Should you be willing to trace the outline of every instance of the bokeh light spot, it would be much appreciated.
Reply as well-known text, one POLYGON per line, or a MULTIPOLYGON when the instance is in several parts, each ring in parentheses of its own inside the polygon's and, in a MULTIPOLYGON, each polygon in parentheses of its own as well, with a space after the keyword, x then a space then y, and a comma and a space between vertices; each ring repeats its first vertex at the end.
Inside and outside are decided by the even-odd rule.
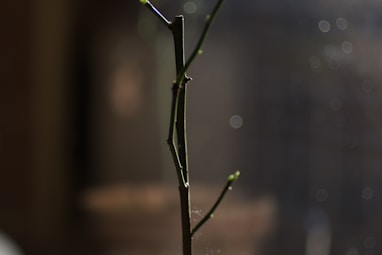
POLYGON ((326 20, 322 20, 320 21, 319 22, 318 26, 320 30, 320 31, 325 32, 325 33, 330 31, 331 26, 329 22, 326 20))
POLYGON ((191 1, 187 2, 184 5, 184 11, 189 14, 193 14, 197 11, 197 7, 195 3, 191 1))
POLYGON ((368 200, 372 199, 372 198, 374 194, 373 189, 369 187, 365 187, 362 191, 362 197, 364 200, 368 200))
POLYGON ((231 127, 235 129, 241 128, 242 124, 243 124, 243 120, 241 116, 237 115, 234 115, 231 117, 229 122, 231 127))
POLYGON ((340 17, 336 19, 336 23, 337 27, 341 30, 343 30, 347 29, 348 25, 348 23, 346 19, 341 17, 340 17))
POLYGON ((352 53, 353 49, 353 47, 352 43, 348 41, 344 41, 341 45, 342 49, 344 53, 348 54, 352 53))

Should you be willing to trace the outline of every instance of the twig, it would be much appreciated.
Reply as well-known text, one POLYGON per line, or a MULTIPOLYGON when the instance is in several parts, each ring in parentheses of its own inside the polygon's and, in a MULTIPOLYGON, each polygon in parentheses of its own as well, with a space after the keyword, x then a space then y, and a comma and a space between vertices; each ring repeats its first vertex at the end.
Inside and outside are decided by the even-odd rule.
MULTIPOLYGON (((174 86, 178 89, 177 97, 176 114, 175 124, 178 146, 179 159, 182 165, 183 174, 186 184, 189 180, 188 165, 186 126, 186 85, 190 79, 184 72, 180 83, 175 82, 174 86)), ((175 17, 172 28, 172 32, 173 36, 175 49, 176 71, 177 76, 179 76, 183 69, 185 60, 184 53, 184 17, 181 15, 175 17)))
POLYGON ((211 14, 206 16, 206 20, 204 28, 198 42, 183 68, 181 72, 178 74, 177 79, 177 83, 181 83, 183 76, 187 71, 190 66, 196 57, 198 55, 202 53, 202 46, 210 28, 210 26, 215 18, 215 17, 219 10, 224 0, 218 0, 211 14))
POLYGON ((172 23, 158 10, 154 5, 153 6, 149 0, 140 0, 140 2, 146 6, 153 14, 159 18, 161 22, 169 28, 171 29, 171 27, 172 23))
MULTIPOLYGON (((167 142, 170 146, 170 150, 173 158, 180 167, 177 168, 177 172, 179 180, 179 185, 184 187, 187 185, 188 179, 187 171, 183 168, 187 167, 187 162, 185 162, 184 155, 179 149, 179 142, 182 141, 178 139, 178 145, 176 150, 175 143, 175 139, 174 134, 176 128, 176 132, 178 135, 178 130, 176 126, 178 119, 179 112, 184 109, 179 109, 179 101, 180 87, 178 83, 174 82, 172 88, 172 100, 171 107, 170 124, 168 137, 167 142), (179 176, 183 177, 180 180, 179 176)), ((183 33, 184 25, 184 20, 183 16, 176 16, 173 24, 171 27, 174 42, 175 52, 176 70, 177 74, 181 71, 184 65, 184 31, 183 33)))
POLYGON ((218 198, 212 207, 208 212, 192 230, 191 232, 191 236, 193 236, 199 229, 201 227, 210 219, 214 217, 214 212, 217 208, 223 199, 227 191, 231 189, 231 186, 234 181, 237 180, 241 172, 237 171, 235 173, 230 175, 227 180, 227 182, 225 186, 220 194, 218 198))

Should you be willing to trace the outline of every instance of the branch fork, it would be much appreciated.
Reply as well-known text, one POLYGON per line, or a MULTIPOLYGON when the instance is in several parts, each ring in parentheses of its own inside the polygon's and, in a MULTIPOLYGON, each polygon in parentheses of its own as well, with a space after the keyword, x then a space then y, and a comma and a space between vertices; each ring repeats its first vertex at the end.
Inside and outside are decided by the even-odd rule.
POLYGON ((227 191, 231 189, 232 184, 239 176, 240 172, 236 172, 228 177, 226 184, 215 203, 207 214, 191 229, 190 191, 187 148, 186 123, 186 104, 187 84, 192 79, 186 75, 187 71, 198 55, 202 54, 202 46, 209 30, 210 26, 222 4, 223 0, 218 0, 211 14, 206 16, 204 28, 196 45, 189 58, 185 62, 184 51, 184 17, 181 15, 176 16, 173 21, 169 21, 149 0, 140 0, 140 2, 148 8, 172 33, 174 42, 175 50, 176 78, 172 86, 172 96, 169 131, 167 140, 177 174, 179 185, 183 243, 183 255, 192 255, 192 237, 209 219, 213 218, 213 214, 223 199, 227 191))

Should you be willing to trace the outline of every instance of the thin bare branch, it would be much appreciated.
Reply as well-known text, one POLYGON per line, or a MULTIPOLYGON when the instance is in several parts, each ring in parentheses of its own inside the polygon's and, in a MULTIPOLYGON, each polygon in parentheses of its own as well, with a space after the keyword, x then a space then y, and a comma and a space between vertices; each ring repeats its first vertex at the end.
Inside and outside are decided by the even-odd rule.
POLYGON ((227 182, 225 186, 221 192, 218 198, 212 207, 208 212, 192 230, 191 233, 192 236, 210 219, 214 217, 214 213, 217 208, 223 199, 227 191, 231 189, 231 186, 233 182, 237 180, 241 172, 237 171, 235 173, 230 175, 227 179, 227 182))
POLYGON ((206 16, 206 19, 204 28, 200 37, 193 51, 184 66, 182 70, 177 75, 177 79, 176 81, 180 84, 184 77, 183 77, 192 63, 198 55, 202 53, 202 46, 207 35, 211 25, 217 14, 224 0, 218 0, 211 14, 206 16))
POLYGON ((163 24, 170 29, 172 24, 156 7, 148 0, 140 0, 140 2, 146 6, 154 15, 158 17, 163 24))

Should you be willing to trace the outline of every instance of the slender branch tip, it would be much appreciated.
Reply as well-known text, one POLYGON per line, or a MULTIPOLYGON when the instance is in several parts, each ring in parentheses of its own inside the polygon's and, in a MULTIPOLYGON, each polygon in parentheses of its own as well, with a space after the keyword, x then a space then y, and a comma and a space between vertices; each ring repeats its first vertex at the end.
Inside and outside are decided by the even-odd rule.
POLYGON ((196 233, 200 227, 202 227, 208 220, 213 218, 214 217, 214 213, 217 208, 223 199, 227 191, 231 190, 232 188, 231 184, 236 180, 237 180, 241 172, 237 171, 236 172, 232 174, 228 177, 227 182, 225 186, 214 204, 207 214, 203 217, 197 225, 192 229, 191 233, 192 235, 196 233))
POLYGON ((153 14, 159 18, 161 22, 165 25, 171 30, 172 28, 172 24, 157 8, 148 0, 139 0, 142 4, 148 8, 153 14))
POLYGON ((201 54, 200 51, 205 39, 208 32, 211 24, 217 13, 223 1, 224 0, 218 0, 211 14, 207 15, 206 18, 205 25, 201 35, 194 49, 186 62, 181 70, 177 75, 177 81, 180 82, 183 78, 183 76, 186 72, 196 57, 201 54))

